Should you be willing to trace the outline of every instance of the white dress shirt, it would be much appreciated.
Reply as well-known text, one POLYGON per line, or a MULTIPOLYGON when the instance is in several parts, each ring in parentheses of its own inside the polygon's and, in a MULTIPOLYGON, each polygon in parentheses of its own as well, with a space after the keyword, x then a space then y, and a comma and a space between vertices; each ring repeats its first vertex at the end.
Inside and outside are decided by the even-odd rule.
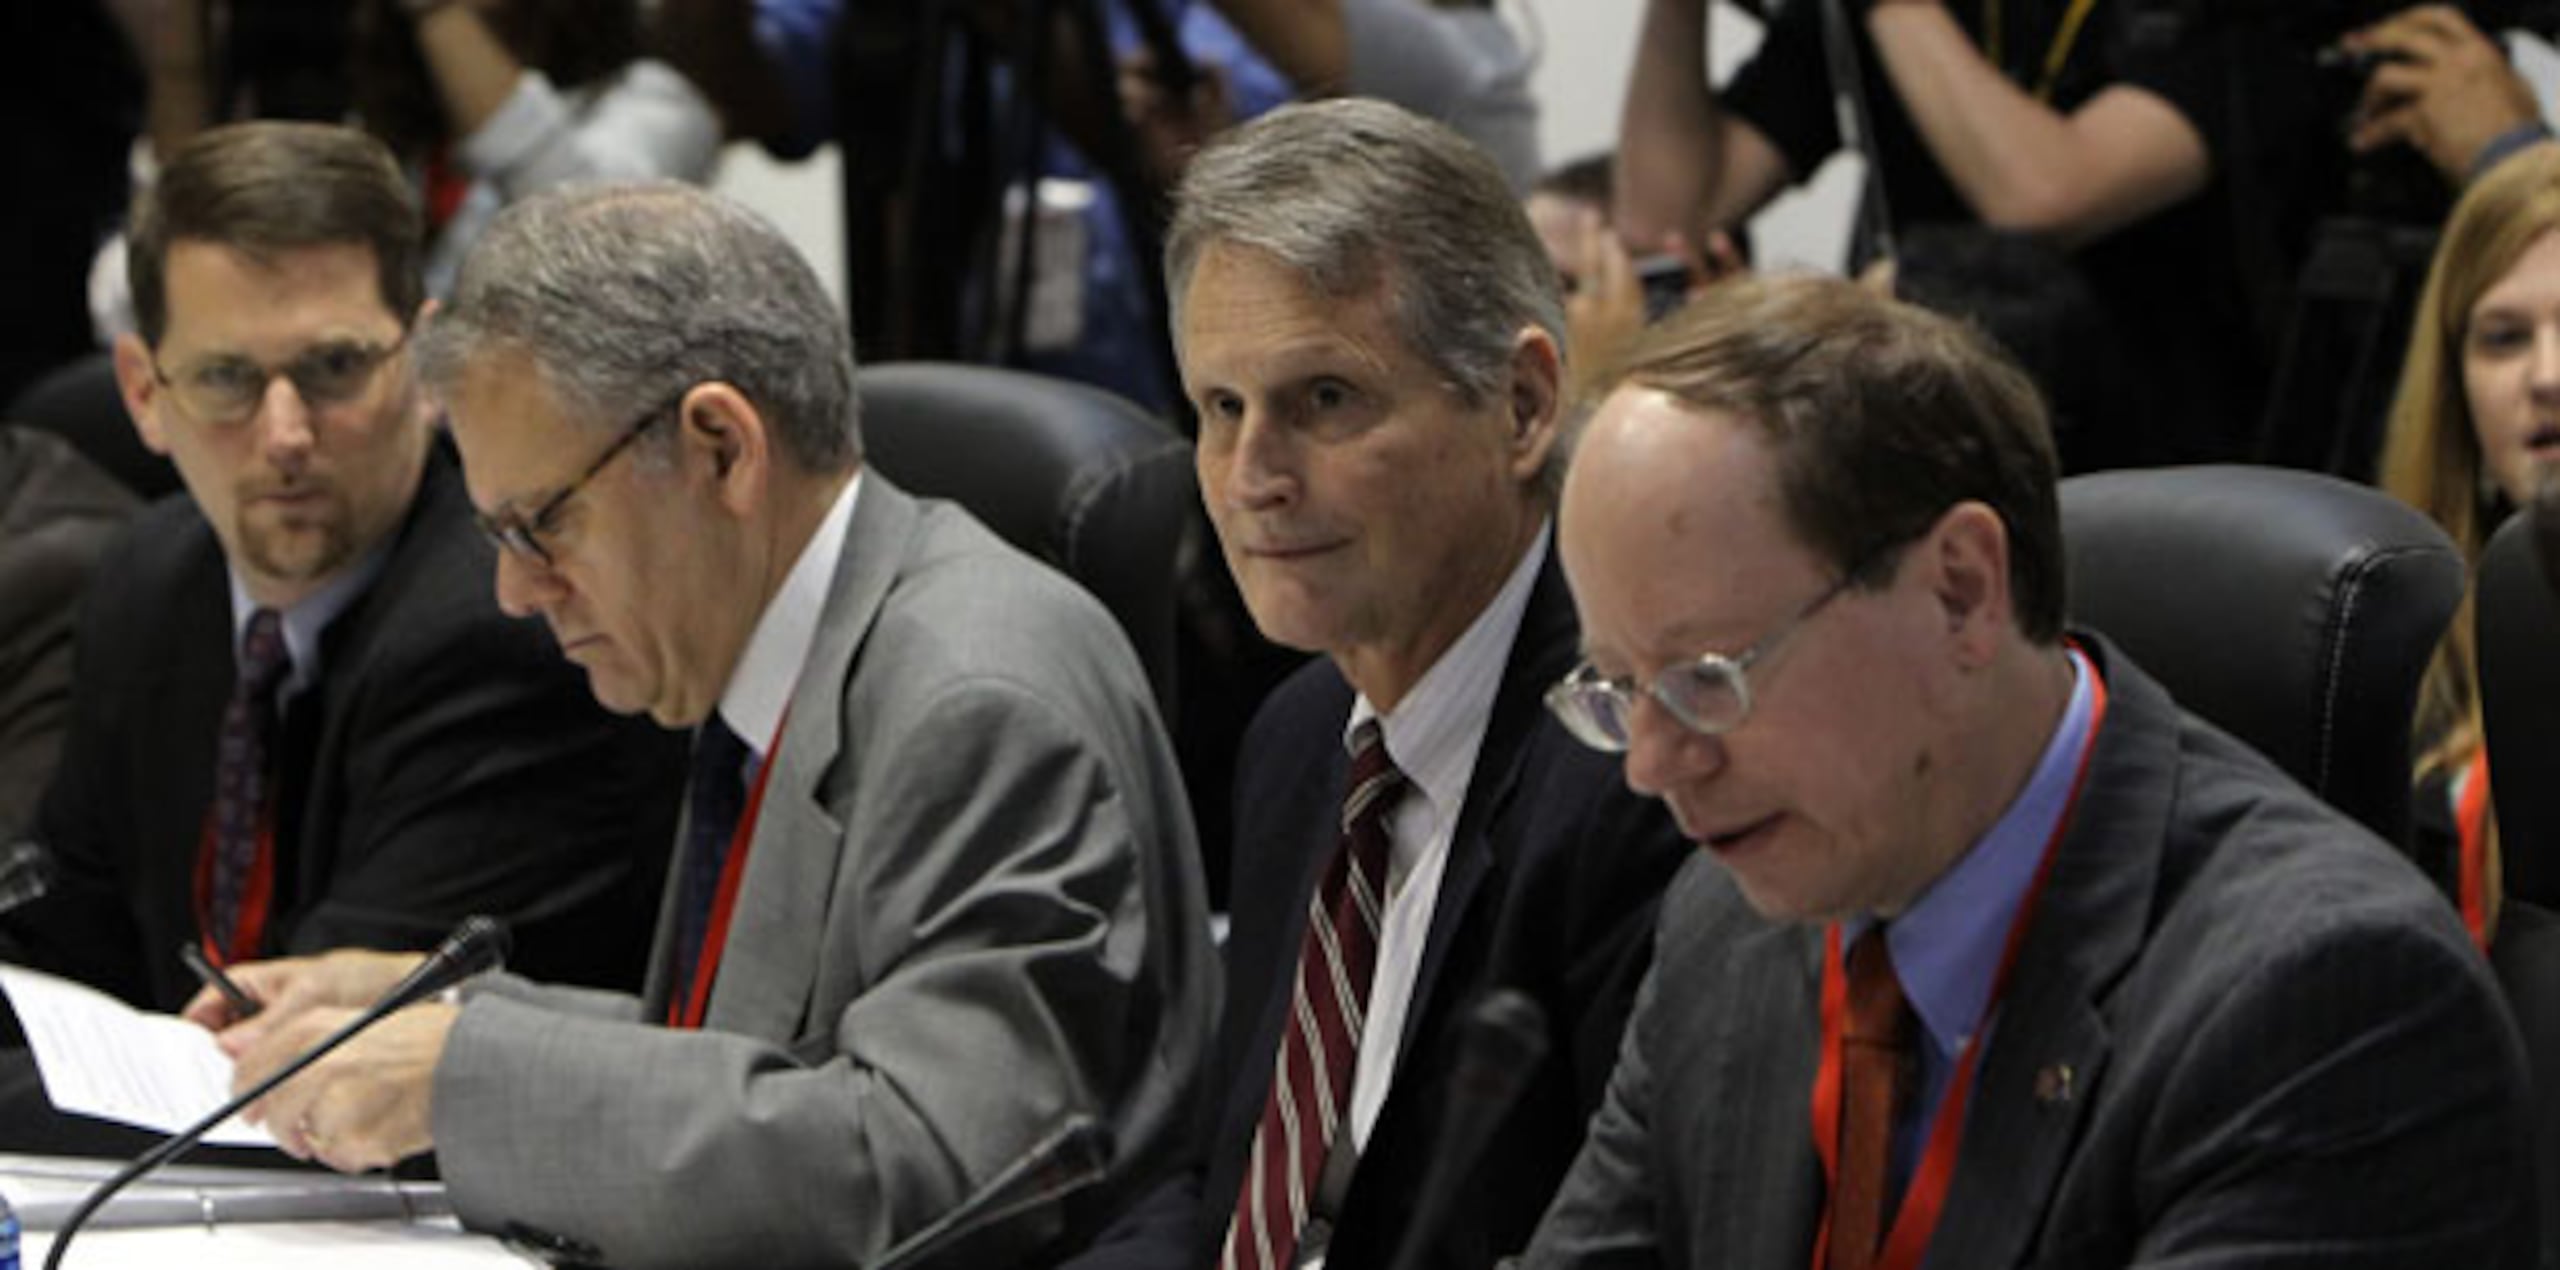
POLYGON ((753 750, 757 767, 770 758, 785 713, 811 649, 844 546, 862 480, 858 471, 838 496, 760 616, 723 693, 717 712, 730 729, 753 750))
MULTIPOLYGON (((1455 827, 1529 596, 1550 547, 1551 529, 1543 527, 1495 596, 1390 714, 1380 715, 1365 695, 1357 699, 1343 731, 1346 750, 1353 732, 1369 719, 1379 719, 1389 757, 1409 782, 1389 817, 1390 849, 1388 893, 1352 1087, 1350 1132, 1354 1151, 1364 1150, 1388 1094, 1455 827)), ((1322 1266, 1321 1249, 1311 1249, 1310 1265, 1322 1266)))

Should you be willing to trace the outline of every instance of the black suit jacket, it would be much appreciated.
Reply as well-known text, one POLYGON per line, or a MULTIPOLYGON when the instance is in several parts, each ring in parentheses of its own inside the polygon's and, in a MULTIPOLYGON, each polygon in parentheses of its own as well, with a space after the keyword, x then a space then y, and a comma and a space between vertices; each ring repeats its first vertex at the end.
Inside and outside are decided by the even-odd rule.
POLYGON ((12 840, 26 827, 53 772, 70 713, 75 614, 91 568, 138 506, 134 496, 57 436, 0 425, 0 841, 12 840))
MULTIPOLYGON (((1537 580, 1507 662, 1451 845, 1389 1094, 1342 1203, 1328 1255, 1329 1270, 1387 1266, 1437 1161, 1459 1036, 1468 1011, 1488 986, 1520 986, 1546 1009, 1552 1051, 1470 1175, 1461 1214, 1433 1248, 1432 1267, 1484 1267, 1522 1246, 1581 1142, 1587 1116, 1600 1100, 1635 989, 1646 967, 1656 900, 1689 848, 1660 806, 1625 789, 1615 759, 1580 746, 1545 714, 1540 696, 1574 664, 1578 635, 1569 595, 1552 554, 1537 580)), ((1341 737, 1355 694, 1330 661, 1317 660, 1290 677, 1261 709, 1246 736, 1237 784, 1233 897, 1224 1018, 1206 1096, 1203 1155, 1074 1264, 1089 1270, 1192 1269, 1215 1264, 1267 1093, 1311 893, 1334 846, 1348 763, 1341 737)))
MULTIPOLYGON (((540 624, 506 617, 494 606, 492 549, 471 528, 458 465, 440 440, 378 577, 323 633, 319 680, 290 701, 279 728, 278 889, 263 952, 311 953, 345 945, 406 950, 429 946, 468 913, 495 913, 515 927, 515 967, 544 978, 631 989, 639 983, 683 779, 684 737, 606 714, 540 624)), ((62 867, 55 894, 0 923, 22 958, 150 1007, 173 1009, 198 990, 175 953, 195 932, 192 880, 211 792, 219 721, 235 677, 225 557, 211 527, 183 494, 149 509, 101 562, 85 603, 77 648, 72 729, 36 825, 62 867)))
MULTIPOLYGON (((2448 906, 2401 856, 2228 736, 2178 709, 2162 688, 2099 638, 2082 636, 2106 680, 2110 698, 2078 803, 2054 859, 1980 1065, 1945 1206, 1923 1264, 1936 1270, 2153 1266, 2405 1269, 2530 1266, 2536 1230, 2528 1127, 2534 1118, 2517 1036, 2489 972, 2448 906)), ((1658 960, 1591 1136, 1522 1266, 1527 1270, 1715 1267, 1719 1270, 1802 1270, 1810 1259, 1824 1194, 1807 1108, 1820 1054, 1822 927, 1758 917, 1720 864, 1699 858, 1678 877, 1663 905, 1658 960)))

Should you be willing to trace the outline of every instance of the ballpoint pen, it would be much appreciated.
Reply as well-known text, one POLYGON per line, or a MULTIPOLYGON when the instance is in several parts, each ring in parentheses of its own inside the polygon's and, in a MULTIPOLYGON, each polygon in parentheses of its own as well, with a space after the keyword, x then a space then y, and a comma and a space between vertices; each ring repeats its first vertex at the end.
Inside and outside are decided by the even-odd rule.
POLYGON ((261 1004, 207 958, 196 943, 190 941, 180 945, 179 954, 182 961, 204 983, 218 990, 228 1001, 234 1012, 235 1020, 246 1020, 260 1012, 261 1004))

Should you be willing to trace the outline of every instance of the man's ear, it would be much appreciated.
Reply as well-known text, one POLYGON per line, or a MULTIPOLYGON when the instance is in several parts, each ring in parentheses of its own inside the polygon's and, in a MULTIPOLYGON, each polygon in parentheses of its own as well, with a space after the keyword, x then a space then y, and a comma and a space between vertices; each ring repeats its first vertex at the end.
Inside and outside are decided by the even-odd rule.
POLYGON ((444 421, 447 413, 443 402, 427 390, 419 378, 416 358, 419 341, 440 309, 440 302, 432 297, 422 301, 412 319, 406 337, 405 370, 414 393, 413 409, 419 426, 432 430, 444 421))
POLYGON ((1515 477, 1525 482, 1537 479, 1558 441, 1562 413, 1563 355, 1553 336, 1541 327, 1525 327, 1514 339, 1506 407, 1509 413, 1511 465, 1515 477))
POLYGON ((153 365, 152 353, 136 334, 127 333, 116 336, 112 350, 113 365, 121 397, 130 418, 144 446, 155 454, 167 456, 170 449, 155 411, 162 388, 153 365))
POLYGON ((700 462, 722 505, 741 518, 754 513, 762 506, 770 485, 774 455, 771 419, 737 388, 725 382, 714 381, 695 386, 680 403, 677 423, 680 445, 689 466, 700 462))
POLYGON ((1990 506, 1970 499, 1946 511, 1924 540, 1932 568, 1932 592, 1947 629, 1967 667, 1987 664, 2001 639, 2012 631, 2014 599, 2010 589, 2009 562, 2010 544, 2005 523, 1990 506))

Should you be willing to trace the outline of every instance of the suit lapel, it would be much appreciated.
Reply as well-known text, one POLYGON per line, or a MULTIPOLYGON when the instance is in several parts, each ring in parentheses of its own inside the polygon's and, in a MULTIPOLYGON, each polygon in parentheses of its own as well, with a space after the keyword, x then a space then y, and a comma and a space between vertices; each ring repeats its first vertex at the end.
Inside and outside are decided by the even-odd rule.
POLYGON ((186 556, 167 609, 196 633, 166 640, 165 651, 139 677, 127 706, 135 712, 130 734, 141 741, 132 751, 138 789, 166 779, 166 797, 141 798, 130 813, 134 829, 125 848, 138 906, 159 910, 169 923, 165 930, 189 937, 198 930, 193 905, 195 872, 212 806, 222 717, 235 678, 234 632, 223 556, 209 526, 199 519, 188 524, 180 549, 186 556))
POLYGON ((1443 1000, 1441 978, 1479 893, 1490 875, 1511 862, 1497 857, 1495 826, 1502 823, 1520 781, 1529 738, 1537 727, 1543 692, 1569 666, 1578 630, 1556 554, 1550 544, 1515 635, 1451 841, 1397 1055, 1395 1080, 1402 1081, 1426 1022, 1447 1008, 1462 1008, 1467 1003, 1443 1000))
POLYGON ((2158 686, 2119 658, 2113 668, 2100 641, 2082 642, 2105 676, 2111 700, 2087 777, 2003 1001, 1968 1110, 1959 1164, 1928 1261, 1936 1267, 2019 1265, 2041 1229, 2055 1186, 2085 1123, 2114 1045, 2101 1003, 2141 947, 2143 919, 2151 909, 2175 772, 2175 709, 2158 686))
MULTIPOLYGON (((918 505, 877 473, 866 471, 812 648, 796 687, 765 791, 718 976, 705 1017, 706 1028, 787 1042, 797 1036, 814 980, 836 877, 844 857, 843 828, 822 801, 826 779, 838 767, 845 741, 843 700, 859 651, 904 563, 921 524, 918 505)), ((662 910, 659 944, 662 954, 671 936, 668 910, 662 910)))
MULTIPOLYGON (((1668 1264, 1716 1264, 1744 1270, 1802 1270, 1809 1262, 1824 1189, 1814 1149, 1809 1102, 1819 1055, 1820 1023, 1814 1008, 1820 993, 1821 937, 1818 927, 1765 925, 1731 944, 1725 967, 1703 981, 1718 986, 1709 1001, 1697 1003, 1692 1026, 1705 1031, 1704 1044, 1671 1046, 1670 1055, 1706 1054, 1714 1059, 1712 1078, 1699 1080, 1682 1070, 1654 1071, 1657 1088, 1685 1084, 1703 1100, 1682 1123, 1656 1135, 1667 1156, 1657 1176, 1687 1181, 1680 1195, 1662 1195, 1667 1213, 1689 1208, 1697 1214, 1685 1260, 1665 1257, 1668 1264), (1704 1161, 1694 1173, 1677 1159, 1685 1154, 1704 1161)), ((1732 921, 1743 905, 1738 895, 1728 895, 1732 921)))
POLYGON ((450 440, 440 434, 429 447, 411 505, 387 547, 378 574, 320 633, 319 675, 280 717, 280 741, 292 774, 282 778, 296 797, 289 834, 279 829, 280 862, 293 868, 295 910, 330 891, 329 881, 338 873, 339 828, 344 820, 343 791, 320 774, 340 770, 347 747, 367 739, 349 734, 351 682, 367 652, 402 634, 385 625, 396 598, 416 584, 432 521, 447 520, 452 531, 461 532, 467 498, 450 440))

